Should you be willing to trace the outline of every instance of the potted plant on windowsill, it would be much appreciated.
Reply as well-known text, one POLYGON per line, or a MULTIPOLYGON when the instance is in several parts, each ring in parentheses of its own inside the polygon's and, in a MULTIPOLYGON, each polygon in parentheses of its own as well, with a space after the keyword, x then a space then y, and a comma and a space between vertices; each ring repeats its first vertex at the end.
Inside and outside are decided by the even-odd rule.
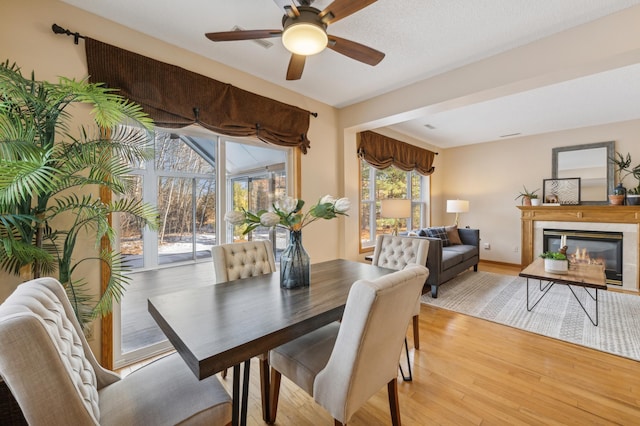
POLYGON ((539 205, 538 195, 535 193, 540 190, 538 189, 531 191, 527 190, 526 186, 523 185, 523 189, 515 199, 516 200, 520 199, 523 206, 539 205))
POLYGON ((540 257, 544 259, 544 266, 545 272, 553 273, 558 274, 568 274, 568 267, 569 263, 566 254, 561 252, 553 252, 549 251, 541 254, 540 257))

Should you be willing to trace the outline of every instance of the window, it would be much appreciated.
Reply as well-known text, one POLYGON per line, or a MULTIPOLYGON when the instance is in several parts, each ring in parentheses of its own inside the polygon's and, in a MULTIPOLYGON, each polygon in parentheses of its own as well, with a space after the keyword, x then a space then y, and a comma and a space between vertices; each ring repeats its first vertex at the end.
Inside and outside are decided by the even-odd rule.
POLYGON ((117 218, 119 229, 119 248, 133 268, 131 275, 132 283, 114 312, 113 356, 115 366, 120 367, 167 350, 170 346, 165 337, 147 311, 147 298, 154 295, 204 284, 191 280, 171 282, 166 288, 153 279, 155 273, 149 270, 178 267, 183 268, 211 262, 210 247, 216 244, 251 239, 272 240, 276 256, 286 247, 287 231, 259 228, 244 236, 240 227, 230 227, 223 219, 227 210, 242 208, 257 209, 268 208, 275 197, 286 194, 293 194, 293 175, 292 170, 294 149, 274 146, 248 140, 239 141, 216 135, 200 128, 177 129, 156 129, 153 142, 154 158, 145 163, 133 166, 130 194, 158 207, 159 227, 157 231, 146 230, 131 216, 121 215, 117 218))
MULTIPOLYGON (((285 167, 287 159, 287 152, 282 149, 266 148, 254 146, 250 147, 251 155, 245 152, 247 145, 231 142, 226 143, 227 151, 227 177, 229 198, 227 202, 230 210, 239 210, 243 208, 255 212, 262 210, 268 210, 277 197, 288 195, 287 171, 285 167), (240 157, 249 163, 243 167, 239 164, 240 157)), ((272 227, 258 227, 247 234, 243 234, 244 227, 238 227, 228 226, 227 231, 227 242, 232 242, 254 240, 271 240, 275 257, 279 260, 280 253, 286 248, 288 233, 285 229, 272 227)))
POLYGON ((199 137, 166 132, 158 130, 154 136, 154 160, 138 166, 133 172, 135 184, 133 190, 135 195, 156 206, 158 210, 160 226, 157 232, 141 229, 140 224, 125 215, 121 218, 120 249, 134 268, 153 268, 160 265, 206 258, 210 258, 210 248, 216 241, 216 213, 215 154, 217 142, 214 137, 199 137))
POLYGON ((361 159, 360 164, 361 185, 360 198, 360 227, 361 249, 365 249, 374 246, 377 235, 391 233, 394 227, 396 219, 380 218, 380 200, 387 198, 404 198, 412 200, 412 213, 410 218, 398 218, 399 233, 419 227, 424 223, 423 219, 426 215, 424 210, 424 202, 426 195, 423 190, 423 182, 426 178, 414 171, 409 173, 393 167, 382 170, 377 170, 361 159))

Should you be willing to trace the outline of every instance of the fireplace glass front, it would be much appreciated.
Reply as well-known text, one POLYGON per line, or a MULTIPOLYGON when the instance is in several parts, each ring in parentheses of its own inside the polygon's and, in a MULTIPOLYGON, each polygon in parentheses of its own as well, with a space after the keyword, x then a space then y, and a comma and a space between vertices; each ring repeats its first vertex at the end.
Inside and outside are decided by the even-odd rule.
POLYGON ((622 232, 609 232, 571 230, 543 229, 543 251, 559 251, 561 238, 566 235, 567 255, 571 264, 589 263, 594 264, 602 264, 605 266, 606 284, 622 286, 622 258, 623 236, 622 232))

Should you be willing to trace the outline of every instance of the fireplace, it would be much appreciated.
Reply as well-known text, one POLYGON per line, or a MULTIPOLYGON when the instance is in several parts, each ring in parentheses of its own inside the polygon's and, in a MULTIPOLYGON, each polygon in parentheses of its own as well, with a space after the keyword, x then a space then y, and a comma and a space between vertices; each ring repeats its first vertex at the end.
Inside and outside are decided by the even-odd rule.
POLYGON ((566 236, 567 253, 570 263, 577 264, 585 263, 605 265, 606 283, 612 285, 622 286, 623 270, 623 232, 609 232, 578 230, 556 229, 543 229, 543 251, 558 251, 560 247, 561 236, 566 236))

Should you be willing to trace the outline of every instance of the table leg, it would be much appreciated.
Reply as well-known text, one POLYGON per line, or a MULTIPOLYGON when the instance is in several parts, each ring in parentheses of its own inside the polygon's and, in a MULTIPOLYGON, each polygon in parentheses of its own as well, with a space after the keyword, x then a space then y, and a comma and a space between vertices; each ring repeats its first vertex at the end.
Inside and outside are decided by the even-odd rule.
POLYGON ((240 384, 239 386, 240 378, 240 365, 238 364, 233 366, 233 374, 232 397, 232 425, 235 426, 239 425, 239 412, 240 390, 240 384))
POLYGON ((406 337, 404 343, 408 369, 408 374, 409 375, 405 376, 401 363, 399 364, 399 368, 404 381, 412 381, 411 361, 409 357, 409 353, 407 340, 406 337))
POLYGON ((529 288, 529 282, 530 278, 527 278, 527 310, 530 311, 538 304, 553 286, 555 283, 552 281, 548 281, 546 285, 542 287, 542 281, 544 280, 539 280, 539 283, 540 291, 544 293, 537 299, 533 305, 530 305, 529 288))
POLYGON ((250 370, 250 360, 248 360, 243 363, 244 365, 242 389, 240 389, 240 363, 233 366, 233 380, 232 403, 232 426, 246 426, 248 405, 249 382, 250 370))
POLYGON ((588 312, 586 308, 580 300, 574 291, 571 285, 567 285, 571 291, 574 297, 577 301, 588 318, 594 326, 598 326, 599 319, 598 316, 598 288, 595 289, 595 296, 590 293, 586 287, 583 287, 585 291, 591 298, 591 299, 595 301, 595 320, 588 312))

